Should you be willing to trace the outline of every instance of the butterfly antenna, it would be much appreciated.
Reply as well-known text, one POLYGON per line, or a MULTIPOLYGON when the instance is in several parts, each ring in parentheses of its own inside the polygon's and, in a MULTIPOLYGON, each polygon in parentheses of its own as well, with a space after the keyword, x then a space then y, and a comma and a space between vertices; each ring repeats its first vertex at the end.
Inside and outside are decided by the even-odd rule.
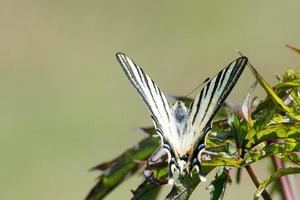
POLYGON ((196 87, 190 91, 187 95, 184 96, 184 98, 187 98, 189 96, 204 85, 206 83, 210 80, 210 78, 206 78, 205 81, 204 81, 196 87))
POLYGON ((236 51, 240 56, 244 56, 242 52, 238 49, 236 49, 236 51))

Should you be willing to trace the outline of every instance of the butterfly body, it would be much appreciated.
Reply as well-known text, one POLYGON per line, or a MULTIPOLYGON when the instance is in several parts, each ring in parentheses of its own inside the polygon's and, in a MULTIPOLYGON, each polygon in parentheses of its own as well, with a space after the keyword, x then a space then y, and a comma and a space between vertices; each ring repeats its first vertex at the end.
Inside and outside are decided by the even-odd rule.
POLYGON ((171 109, 172 116, 175 122, 176 128, 176 132, 174 129, 173 132, 177 134, 173 136, 177 142, 171 149, 166 147, 166 150, 171 151, 173 150, 175 155, 169 157, 173 157, 171 164, 170 162, 170 167, 169 172, 171 177, 173 173, 177 168, 179 172, 179 176, 183 176, 186 172, 189 173, 195 169, 198 173, 201 167, 201 166, 196 167, 198 163, 195 161, 199 158, 194 158, 194 156, 198 157, 198 153, 193 155, 194 148, 202 147, 198 151, 204 149, 204 137, 201 141, 203 145, 194 145, 194 138, 197 132, 190 132, 195 130, 188 129, 188 120, 190 116, 191 110, 187 107, 185 105, 182 101, 176 101, 171 109))
POLYGON ((247 57, 241 57, 229 64, 213 78, 205 81, 205 85, 192 103, 188 108, 182 101, 176 101, 171 108, 163 93, 149 76, 142 69, 123 53, 117 53, 117 58, 128 78, 149 108, 157 133, 161 139, 161 151, 165 151, 168 155, 169 177, 171 181, 175 171, 181 176, 187 173, 191 175, 195 169, 202 182, 206 179, 202 176, 201 161, 201 155, 205 147, 205 139, 211 127, 211 123, 213 118, 234 86, 241 74, 247 62, 247 57))

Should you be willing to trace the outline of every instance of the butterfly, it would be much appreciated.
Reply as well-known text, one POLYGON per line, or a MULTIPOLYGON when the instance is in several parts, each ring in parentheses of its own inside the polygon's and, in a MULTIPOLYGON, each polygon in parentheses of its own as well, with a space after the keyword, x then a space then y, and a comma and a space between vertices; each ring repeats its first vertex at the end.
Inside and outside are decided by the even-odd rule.
POLYGON ((216 75, 212 79, 205 81, 204 85, 190 106, 188 107, 181 101, 177 101, 170 107, 164 94, 149 76, 131 59, 122 53, 117 53, 116 56, 124 71, 130 81, 142 98, 150 110, 152 119, 154 123, 156 132, 160 136, 161 142, 160 150, 166 152, 168 156, 168 170, 169 180, 173 180, 172 179, 176 170, 181 178, 186 173, 192 174, 195 169, 201 181, 206 180, 202 173, 201 162, 201 155, 205 148, 205 140, 207 135, 211 129, 211 124, 214 117, 221 106, 235 85, 249 60, 245 57, 240 57, 225 67, 216 75))

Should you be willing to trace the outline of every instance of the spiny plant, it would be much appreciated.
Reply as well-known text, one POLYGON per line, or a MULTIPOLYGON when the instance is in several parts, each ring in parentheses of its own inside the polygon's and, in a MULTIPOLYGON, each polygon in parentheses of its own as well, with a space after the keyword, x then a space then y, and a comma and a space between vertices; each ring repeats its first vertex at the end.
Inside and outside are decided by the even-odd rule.
MULTIPOLYGON (((277 190, 283 199, 295 199, 286 175, 300 173, 300 158, 298 153, 300 148, 300 70, 289 70, 281 77, 277 76, 278 83, 271 87, 252 65, 248 65, 257 80, 250 88, 239 110, 225 103, 214 118, 211 133, 207 136, 206 149, 212 153, 203 153, 202 168, 205 176, 215 170, 216 175, 207 188, 210 190, 210 199, 223 199, 227 184, 233 181, 231 172, 231 168, 238 168, 236 181, 240 182, 240 171, 245 168, 257 189, 252 198, 257 199, 261 196, 264 199, 271 199, 271 194, 265 189, 271 184, 271 191, 277 190), (268 178, 261 182, 251 165, 263 159, 268 159, 272 160, 273 166, 268 178), (254 104, 253 91, 258 82, 267 94, 266 98, 258 103, 254 104), (284 167, 288 163, 291 167, 284 167)), ((93 170, 99 170, 101 174, 96 184, 87 195, 86 200, 96 200, 103 199, 114 189, 142 168, 144 172, 145 179, 133 192, 132 200, 156 199, 162 185, 168 183, 168 171, 166 157, 153 161, 152 157, 160 144, 159 137, 154 137, 156 133, 154 127, 146 127, 140 129, 148 135, 136 145, 129 149, 113 160, 103 163, 93 168, 93 170)), ((184 200, 188 199, 200 182, 199 177, 186 174, 177 181, 165 199, 171 200, 184 200)), ((192 99, 181 97, 175 97, 179 100, 184 101, 187 105, 191 103, 192 99)), ((288 44, 287 47, 300 54, 300 50, 288 44)))

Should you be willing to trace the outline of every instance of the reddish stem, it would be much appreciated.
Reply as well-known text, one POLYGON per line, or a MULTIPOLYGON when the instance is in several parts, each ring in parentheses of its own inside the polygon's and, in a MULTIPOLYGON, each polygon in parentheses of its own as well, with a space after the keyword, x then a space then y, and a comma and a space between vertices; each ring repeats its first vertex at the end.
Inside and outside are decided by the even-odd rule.
MULTIPOLYGON (((289 180, 287 176, 282 176, 279 178, 280 188, 282 192, 283 196, 283 198, 286 200, 293 200, 295 199, 293 194, 289 180)), ((274 155, 271 156, 271 157, 276 171, 281 168, 285 168, 284 164, 281 159, 274 155)))
MULTIPOLYGON (((245 166, 245 167, 250 177, 257 188, 259 187, 260 183, 256 174, 252 167, 249 165, 245 166)), ((269 194, 265 189, 262 193, 262 197, 266 200, 272 200, 272 199, 269 194)))

